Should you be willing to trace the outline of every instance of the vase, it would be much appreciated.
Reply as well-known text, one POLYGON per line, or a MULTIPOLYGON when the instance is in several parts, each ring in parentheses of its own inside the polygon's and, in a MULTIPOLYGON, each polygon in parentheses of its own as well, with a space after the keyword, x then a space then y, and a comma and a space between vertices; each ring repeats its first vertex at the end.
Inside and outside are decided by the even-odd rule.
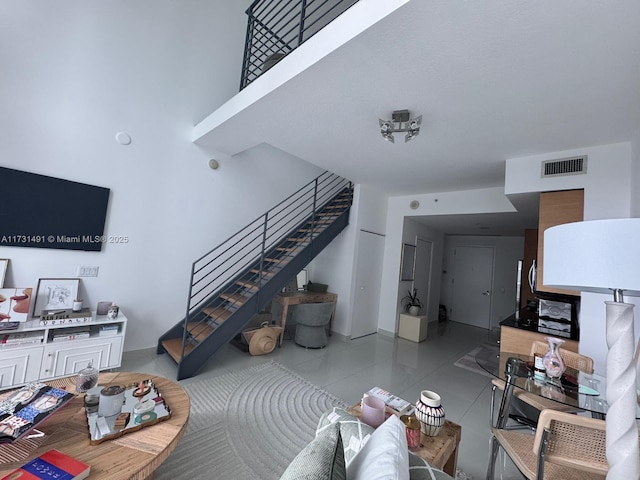
POLYGON ((422 433, 428 436, 437 436, 444 424, 445 418, 445 413, 441 403, 441 397, 435 392, 427 390, 423 390, 416 404, 416 416, 420 422, 422 433))
POLYGON ((413 305, 409 307, 408 312, 410 315, 414 316, 418 316, 420 312, 420 306, 414 305, 413 305))
POLYGON ((564 340, 553 337, 545 337, 549 345, 549 349, 545 354, 543 358, 543 363, 546 370, 546 375, 553 379, 557 379, 561 377, 565 370, 565 364, 559 352, 560 345, 564 344, 564 340))

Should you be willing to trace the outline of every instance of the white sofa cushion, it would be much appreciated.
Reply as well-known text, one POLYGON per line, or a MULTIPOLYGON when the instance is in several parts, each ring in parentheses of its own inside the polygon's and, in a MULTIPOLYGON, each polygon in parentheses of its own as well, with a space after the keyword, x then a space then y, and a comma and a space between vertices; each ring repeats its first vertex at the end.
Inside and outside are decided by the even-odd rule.
POLYGON ((364 446, 353 458, 347 467, 347 480, 409 480, 409 469, 408 450, 404 425, 397 416, 391 415, 383 424, 376 429, 364 446))

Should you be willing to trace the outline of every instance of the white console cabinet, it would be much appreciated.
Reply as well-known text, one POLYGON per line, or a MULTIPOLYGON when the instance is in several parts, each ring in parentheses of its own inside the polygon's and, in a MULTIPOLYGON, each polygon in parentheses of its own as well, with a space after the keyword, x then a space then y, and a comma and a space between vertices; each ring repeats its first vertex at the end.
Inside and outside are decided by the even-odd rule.
POLYGON ((121 313, 114 319, 108 319, 103 315, 98 316, 93 312, 91 321, 80 323, 65 323, 53 325, 41 325, 39 320, 35 319, 24 323, 16 330, 0 331, 0 340, 9 334, 38 332, 42 334, 43 339, 37 343, 9 344, 0 344, 0 390, 19 386, 31 381, 48 380, 73 375, 91 363, 99 370, 120 367, 127 322, 127 318, 121 313), (88 328, 91 336, 83 338, 73 338, 55 341, 53 337, 73 332, 80 327, 88 328), (114 325, 118 327, 109 334, 100 331, 103 325, 114 325))

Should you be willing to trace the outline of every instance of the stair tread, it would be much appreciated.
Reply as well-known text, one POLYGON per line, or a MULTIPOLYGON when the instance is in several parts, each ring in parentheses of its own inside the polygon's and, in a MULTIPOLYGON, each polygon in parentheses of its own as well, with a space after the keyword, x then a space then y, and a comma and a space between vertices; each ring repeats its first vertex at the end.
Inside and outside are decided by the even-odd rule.
MULTIPOLYGON (((180 363, 181 361, 182 338, 176 338, 172 339, 162 340, 162 346, 166 351, 173 359, 176 363, 180 363)), ((188 343, 185 347, 185 356, 189 354, 193 350, 194 346, 188 343)))
MULTIPOLYGON (((265 277, 270 277, 274 275, 275 275, 276 272, 272 272, 264 270, 262 272, 262 276, 265 277)), ((251 269, 250 272, 256 274, 260 275, 261 271, 258 269, 251 269)))
POLYGON ((205 322, 188 322, 187 329, 191 335, 196 341, 200 342, 203 340, 211 333, 216 329, 205 322))
POLYGON ((292 247, 277 247, 276 250, 280 251, 293 252, 300 249, 300 247, 299 246, 296 246, 292 247))
POLYGON ((238 280, 234 283, 243 287, 253 290, 257 290, 260 288, 259 287, 258 283, 250 281, 244 280, 238 280))
POLYGON ((224 322, 232 313, 232 312, 222 307, 207 307, 203 309, 203 312, 214 320, 218 323, 224 322))
POLYGON ((277 258, 271 257, 265 257, 265 259, 263 260, 273 263, 284 263, 288 261, 289 259, 289 257, 284 256, 282 257, 277 258))
POLYGON ((247 298, 243 295, 237 294, 221 293, 220 297, 233 303, 242 303, 246 302, 247 298))

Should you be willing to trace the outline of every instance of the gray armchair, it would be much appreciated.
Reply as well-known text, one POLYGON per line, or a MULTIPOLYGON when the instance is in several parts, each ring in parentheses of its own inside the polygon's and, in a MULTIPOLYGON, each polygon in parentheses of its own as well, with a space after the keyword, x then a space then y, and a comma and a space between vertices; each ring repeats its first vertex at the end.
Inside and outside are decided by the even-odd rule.
POLYGON ((330 321, 334 306, 332 302, 314 303, 296 305, 292 310, 292 321, 296 326, 295 343, 306 348, 321 348, 327 345, 327 338, 326 329, 330 321))

